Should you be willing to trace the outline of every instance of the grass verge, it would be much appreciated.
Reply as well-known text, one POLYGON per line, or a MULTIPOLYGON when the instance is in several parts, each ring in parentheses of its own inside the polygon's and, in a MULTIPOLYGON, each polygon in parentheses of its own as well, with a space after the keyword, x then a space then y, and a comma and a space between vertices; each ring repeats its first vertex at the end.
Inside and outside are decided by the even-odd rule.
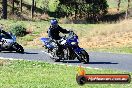
POLYGON ((105 52, 116 53, 127 54, 131 54, 132 52, 132 47, 123 47, 119 48, 101 48, 89 49, 85 49, 90 52, 90 51, 93 52, 93 51, 96 52, 105 52))
MULTIPOLYGON (((1 62, 6 62, 6 64, 2 64, 0 67, 0 88, 107 88, 130 88, 132 85, 132 83, 128 84, 87 84, 83 86, 79 86, 76 82, 76 76, 78 67, 74 66, 59 65, 55 64, 51 64, 42 62, 34 61, 15 60, 15 61, 6 60, 2 60, 0 59, 1 62)), ((128 74, 132 75, 132 73, 127 72, 123 72, 115 70, 116 71, 112 70, 93 69, 85 68, 87 74, 123 74, 130 73, 128 74)))

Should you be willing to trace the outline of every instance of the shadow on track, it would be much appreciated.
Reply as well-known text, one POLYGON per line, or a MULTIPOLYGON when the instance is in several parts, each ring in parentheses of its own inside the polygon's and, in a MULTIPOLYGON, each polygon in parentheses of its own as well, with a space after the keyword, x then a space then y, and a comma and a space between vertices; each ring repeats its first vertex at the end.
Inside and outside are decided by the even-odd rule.
POLYGON ((107 62, 90 62, 87 64, 117 64, 119 63, 107 62))
POLYGON ((61 61, 59 62, 68 63, 82 63, 79 61, 61 61))
POLYGON ((19 53, 12 51, 3 51, 0 53, 11 53, 22 54, 39 54, 37 53, 33 53, 29 52, 19 53))
MULTIPOLYGON (((117 64, 119 63, 107 62, 91 62, 87 63, 84 64, 117 64)), ((59 62, 68 63, 82 63, 79 61, 61 61, 59 62)))

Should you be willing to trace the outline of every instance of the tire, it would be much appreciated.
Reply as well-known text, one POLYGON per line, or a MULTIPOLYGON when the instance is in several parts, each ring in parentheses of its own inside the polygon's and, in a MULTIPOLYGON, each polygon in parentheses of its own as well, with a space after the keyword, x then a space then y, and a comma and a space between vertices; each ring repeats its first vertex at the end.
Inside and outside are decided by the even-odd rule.
POLYGON ((60 62, 60 59, 52 58, 54 62, 60 62))
POLYGON ((16 44, 16 52, 19 53, 24 53, 24 50, 22 46, 18 44, 16 44))
POLYGON ((86 82, 86 78, 83 76, 78 76, 77 75, 76 80, 79 85, 84 85, 86 82))
POLYGON ((89 57, 88 53, 84 50, 83 49, 79 55, 79 57, 80 55, 79 60, 82 60, 80 61, 85 63, 83 64, 89 63, 89 57))
POLYGON ((60 59, 59 58, 51 57, 50 58, 55 62, 60 62, 60 59))

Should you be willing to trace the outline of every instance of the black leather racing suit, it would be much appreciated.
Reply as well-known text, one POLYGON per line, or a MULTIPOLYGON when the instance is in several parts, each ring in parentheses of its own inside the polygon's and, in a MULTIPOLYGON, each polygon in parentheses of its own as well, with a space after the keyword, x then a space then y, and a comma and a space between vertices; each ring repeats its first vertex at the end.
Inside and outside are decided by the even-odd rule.
POLYGON ((48 31, 48 36, 53 39, 55 40, 59 40, 61 37, 59 35, 60 32, 65 33, 69 33, 71 31, 67 31, 67 30, 62 28, 58 25, 57 27, 52 27, 51 25, 48 31))
POLYGON ((52 27, 51 25, 48 31, 48 37, 57 41, 57 44, 59 48, 59 49, 57 50, 62 51, 62 47, 58 42, 57 40, 60 40, 61 38, 59 35, 60 32, 65 33, 66 33, 66 34, 70 32, 71 31, 67 31, 67 30, 62 28, 58 25, 57 27, 52 27))

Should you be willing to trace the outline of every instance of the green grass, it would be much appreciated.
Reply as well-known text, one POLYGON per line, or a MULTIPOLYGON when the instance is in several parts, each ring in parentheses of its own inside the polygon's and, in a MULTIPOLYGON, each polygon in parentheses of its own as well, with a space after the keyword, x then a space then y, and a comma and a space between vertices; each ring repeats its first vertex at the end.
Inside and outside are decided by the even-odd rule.
MULTIPOLYGON (((118 0, 107 0, 107 2, 109 6, 110 9, 113 9, 118 7, 118 0)), ((121 0, 120 6, 120 10, 123 11, 127 9, 127 4, 128 0, 121 0)), ((130 4, 130 9, 132 6, 132 1, 130 4)))
POLYGON ((123 47, 119 48, 100 48, 86 49, 86 50, 90 52, 90 51, 103 52, 117 53, 126 54, 131 54, 132 52, 132 47, 123 47))
MULTIPOLYGON (((7 60, 0 60, 0 62, 6 62, 6 63, 1 65, 0 68, 0 88, 130 88, 132 85, 132 83, 128 84, 87 84, 83 86, 79 86, 76 82, 76 76, 78 68, 79 67, 73 66, 59 65, 55 64, 51 64, 42 62, 34 61, 29 61, 17 60, 13 61, 7 60)), ((128 74, 132 75, 132 73, 128 72, 124 72, 115 70, 97 69, 93 69, 85 68, 87 74, 128 74)))
POLYGON ((31 35, 25 35, 27 36, 23 37, 23 40, 27 42, 32 41, 33 41, 34 37, 31 35))

